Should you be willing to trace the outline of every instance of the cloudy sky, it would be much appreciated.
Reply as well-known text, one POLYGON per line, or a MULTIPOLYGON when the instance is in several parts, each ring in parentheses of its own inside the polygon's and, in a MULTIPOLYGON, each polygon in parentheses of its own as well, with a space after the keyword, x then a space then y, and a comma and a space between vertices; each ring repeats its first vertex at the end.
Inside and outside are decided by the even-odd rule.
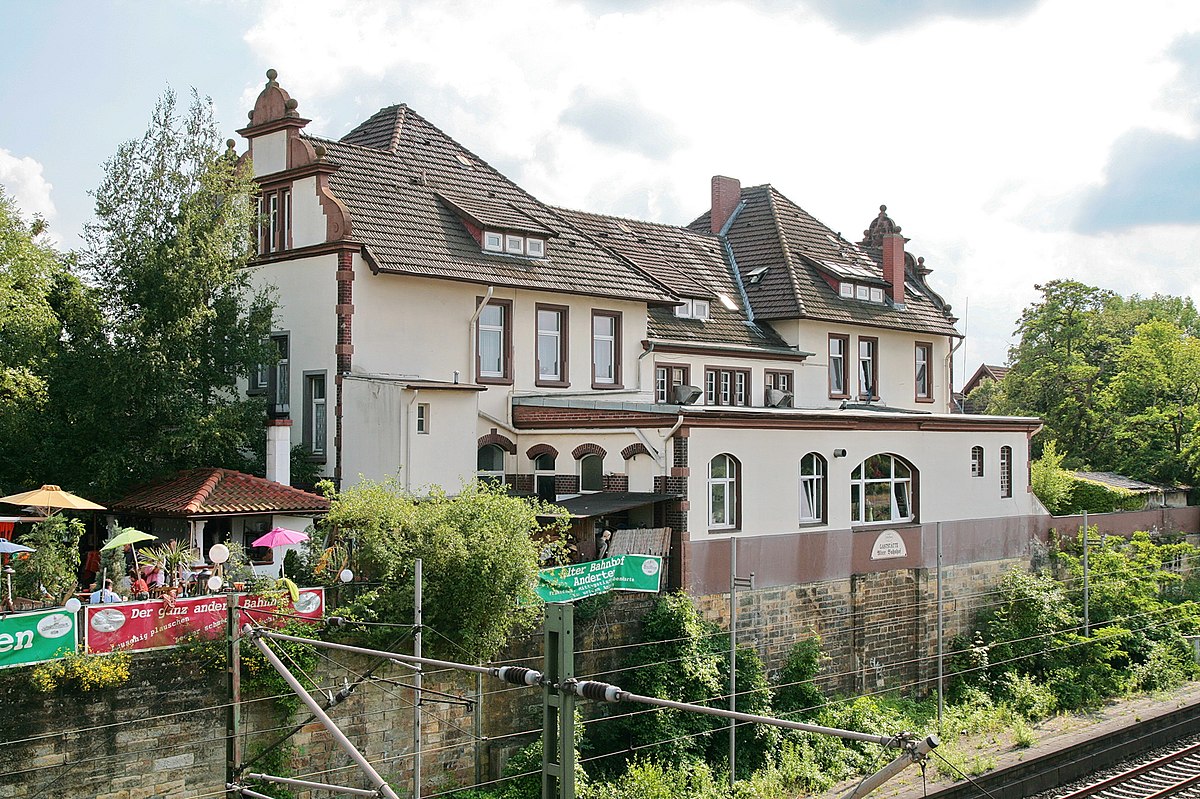
POLYGON ((707 209, 710 176, 728 174, 748 185, 770 183, 833 228, 856 240, 883 203, 934 272, 930 281, 953 305, 969 338, 959 378, 983 361, 1003 364, 1018 314, 1036 295, 1035 284, 1065 276, 1124 293, 1197 295, 1200 285, 1200 3, 1184 0, 744 0, 740 2, 615 0, 462 2, 160 0, 7 0, 5 48, 0 53, 0 182, 25 211, 45 215, 60 246, 76 247, 105 161, 120 143, 143 131, 156 98, 167 87, 211 96, 227 135, 241 127, 270 66, 318 134, 337 138, 380 107, 404 101, 544 201, 569 207, 683 224, 707 209))

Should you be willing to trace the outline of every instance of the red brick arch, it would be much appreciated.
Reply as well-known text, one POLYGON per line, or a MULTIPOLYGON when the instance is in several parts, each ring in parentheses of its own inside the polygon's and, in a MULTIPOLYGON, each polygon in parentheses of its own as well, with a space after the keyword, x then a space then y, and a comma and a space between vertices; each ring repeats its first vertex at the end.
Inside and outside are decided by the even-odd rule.
POLYGON ((508 453, 515 455, 517 448, 515 442, 503 435, 498 433, 493 429, 490 433, 480 437, 477 443, 477 448, 481 448, 487 445, 494 444, 499 446, 508 453))
POLYGON ((621 452, 622 457, 626 460, 630 460, 640 454, 644 454, 649 455, 650 453, 646 446, 639 441, 624 448, 621 452))
POLYGON ((530 460, 534 460, 543 455, 547 454, 557 459, 559 452, 552 446, 545 443, 540 443, 534 445, 528 449, 526 455, 530 460))
POLYGON ((586 443, 578 446, 571 452, 574 459, 578 460, 587 455, 595 454, 601 456, 602 458, 606 456, 606 450, 597 444, 593 443, 586 443))

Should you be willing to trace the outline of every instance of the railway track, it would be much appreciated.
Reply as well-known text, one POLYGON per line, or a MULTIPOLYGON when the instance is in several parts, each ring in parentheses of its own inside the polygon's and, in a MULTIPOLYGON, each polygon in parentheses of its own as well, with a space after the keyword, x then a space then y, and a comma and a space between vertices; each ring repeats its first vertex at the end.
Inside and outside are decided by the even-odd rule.
POLYGON ((1167 797, 1195 798, 1200 799, 1200 743, 1193 743, 1177 750, 1107 776, 1100 780, 1066 793, 1057 794, 1057 799, 1083 799, 1088 796, 1100 799, 1163 799, 1167 797))

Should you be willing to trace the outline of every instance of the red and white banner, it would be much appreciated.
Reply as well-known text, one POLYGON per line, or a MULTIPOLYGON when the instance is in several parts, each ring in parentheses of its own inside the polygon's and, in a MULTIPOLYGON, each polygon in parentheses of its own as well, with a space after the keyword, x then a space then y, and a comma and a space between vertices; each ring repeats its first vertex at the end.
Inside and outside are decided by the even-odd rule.
MULTIPOLYGON (((93 653, 117 651, 141 651, 175 646, 190 637, 216 638, 224 635, 227 612, 226 594, 202 597, 178 599, 171 603, 161 599, 133 602, 91 605, 86 607, 86 648, 93 653)), ((278 626, 291 617, 321 619, 324 613, 324 588, 302 588, 295 603, 285 596, 282 600, 257 595, 239 594, 240 622, 266 626, 278 626)))

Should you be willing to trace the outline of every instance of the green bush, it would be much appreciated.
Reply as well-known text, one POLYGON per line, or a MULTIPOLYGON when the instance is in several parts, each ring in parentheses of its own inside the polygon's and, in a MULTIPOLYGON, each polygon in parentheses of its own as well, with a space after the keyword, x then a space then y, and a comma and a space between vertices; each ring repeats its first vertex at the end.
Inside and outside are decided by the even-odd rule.
POLYGON ((802 719, 814 717, 826 701, 824 694, 813 682, 819 671, 824 657, 819 635, 803 640, 794 645, 778 677, 778 687, 774 690, 772 703, 777 712, 802 719))
POLYGON ((1014 672, 1005 672, 998 683, 1002 698, 1006 700, 1014 712, 1027 720, 1036 722, 1052 716, 1056 711, 1058 706, 1056 697, 1046 686, 1036 681, 1027 675, 1014 672))

